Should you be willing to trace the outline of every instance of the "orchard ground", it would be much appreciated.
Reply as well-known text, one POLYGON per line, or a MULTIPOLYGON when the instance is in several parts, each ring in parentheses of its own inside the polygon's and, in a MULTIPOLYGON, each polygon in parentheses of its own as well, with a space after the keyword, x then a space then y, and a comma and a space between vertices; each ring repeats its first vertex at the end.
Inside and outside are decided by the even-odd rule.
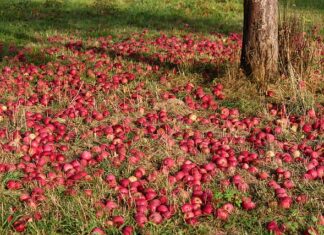
POLYGON ((293 39, 303 59, 292 58, 296 77, 283 76, 276 82, 262 86, 247 80, 238 68, 240 55, 242 19, 242 1, 147 0, 93 1, 80 0, 60 1, 0 1, 0 183, 0 234, 24 233, 29 234, 296 234, 323 234, 324 217, 323 160, 324 156, 323 135, 324 128, 323 109, 323 30, 324 0, 297 0, 286 9, 287 13, 304 18, 303 30, 307 33, 293 39), (316 35, 312 34, 314 24, 319 29, 316 35))

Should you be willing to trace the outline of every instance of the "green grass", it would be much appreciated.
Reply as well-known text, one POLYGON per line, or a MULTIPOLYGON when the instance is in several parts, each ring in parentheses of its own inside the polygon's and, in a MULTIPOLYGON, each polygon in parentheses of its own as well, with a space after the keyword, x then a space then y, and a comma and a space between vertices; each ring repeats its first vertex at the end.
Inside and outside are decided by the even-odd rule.
MULTIPOLYGON (((104 0, 96 1, 101 4, 95 4, 93 0, 68 0, 64 1, 56 0, 2 0, 0 3, 0 38, 5 44, 24 45, 28 43, 38 44, 40 40, 49 35, 58 34, 75 34, 85 37, 93 37, 104 36, 109 34, 116 35, 122 34, 127 35, 132 32, 140 31, 147 29, 152 33, 158 34, 161 30, 165 32, 179 33, 188 32, 207 34, 214 32, 225 33, 241 31, 243 14, 242 4, 242 0, 214 0, 210 1, 200 0, 163 0, 159 1, 149 0, 104 0)), ((299 15, 301 14, 305 16, 305 22, 313 22, 318 25, 323 20, 324 4, 324 0, 296 0, 289 3, 289 8, 299 15)))
POLYGON ((324 36, 324 30, 322 26, 324 19, 324 0, 282 0, 278 2, 282 3, 281 4, 281 10, 282 8, 281 16, 282 16, 284 9, 289 9, 286 11, 290 14, 297 16, 297 18, 302 19, 304 24, 305 24, 306 29, 312 28, 313 26, 317 26, 320 30, 320 34, 324 36))
POLYGON ((184 2, 179 0, 171 1, 112 1, 117 3, 106 7, 101 5, 97 6, 91 1, 77 0, 65 1, 57 6, 50 5, 43 3, 46 1, 11 1, 5 0, 0 2, 0 36, 3 41, 20 43, 31 42, 37 42, 40 36, 44 36, 59 33, 76 33, 84 37, 93 36, 101 36, 109 34, 126 34, 145 29, 152 31, 152 33, 157 33, 161 30, 169 32, 186 31, 207 33, 208 32, 222 32, 226 33, 240 30, 242 8, 240 2, 236 1, 228 3, 223 3, 214 2, 211 6, 203 1, 197 1, 189 0, 184 2), (185 24, 189 24, 189 28, 186 28, 185 24))
POLYGON ((292 4, 295 7, 299 9, 306 10, 310 10, 323 11, 324 9, 324 1, 322 0, 306 0, 308 1, 300 0, 288 0, 288 3, 292 4))

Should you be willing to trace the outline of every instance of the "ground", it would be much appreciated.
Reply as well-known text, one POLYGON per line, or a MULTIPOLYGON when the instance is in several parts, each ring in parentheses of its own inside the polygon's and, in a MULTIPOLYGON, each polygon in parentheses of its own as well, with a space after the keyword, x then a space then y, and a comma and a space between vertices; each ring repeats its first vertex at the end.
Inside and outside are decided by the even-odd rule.
POLYGON ((291 61, 295 73, 283 74, 278 80, 269 84, 261 84, 246 78, 239 68, 242 20, 242 0, 205 1, 195 0, 177 1, 127 0, 101 1, 79 0, 40 0, 10 1, 2 0, 0 7, 0 234, 214 234, 322 234, 324 222, 323 160, 324 156, 323 134, 324 128, 323 105, 323 30, 320 25, 323 20, 324 0, 297 0, 286 5, 281 1, 281 15, 298 16, 303 31, 291 39, 294 44, 291 61))

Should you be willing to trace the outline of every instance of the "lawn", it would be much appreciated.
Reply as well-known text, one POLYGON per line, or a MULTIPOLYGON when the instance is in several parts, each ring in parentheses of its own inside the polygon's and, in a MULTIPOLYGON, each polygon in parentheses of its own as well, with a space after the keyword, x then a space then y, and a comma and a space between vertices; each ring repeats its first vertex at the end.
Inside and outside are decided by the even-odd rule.
POLYGON ((294 76, 283 75, 271 84, 260 84, 247 79, 239 69, 243 9, 241 0, 114 0, 110 1, 70 0, 0 0, 0 234, 171 234, 324 234, 324 190, 323 186, 324 158, 323 34, 324 0, 299 0, 280 3, 281 18, 286 13, 299 19, 304 32, 292 39, 297 43, 291 57, 294 76), (319 33, 313 34, 316 25, 319 33))
MULTIPOLYGON (((213 32, 221 33, 240 32, 242 24, 242 0, 225 0, 221 1, 215 0, 209 2, 201 0, 185 0, 187 1, 173 0, 156 1, 148 0, 127 0, 97 1, 97 5, 89 0, 69 0, 65 1, 39 0, 15 0, 11 1, 3 0, 0 3, 1 8, 0 13, 0 35, 2 40, 9 43, 24 44, 28 42, 35 43, 39 38, 58 33, 63 34, 77 34, 83 37, 93 36, 94 37, 112 35, 128 34, 146 29, 149 29, 152 34, 159 34, 161 30, 166 33, 179 34, 185 32, 189 32, 203 34, 209 34, 213 32), (105 4, 101 2, 114 2, 109 4, 105 4)), ((295 1, 289 1, 289 11, 303 17, 305 24, 312 23, 319 26, 323 22, 324 0, 297 0, 295 1)))

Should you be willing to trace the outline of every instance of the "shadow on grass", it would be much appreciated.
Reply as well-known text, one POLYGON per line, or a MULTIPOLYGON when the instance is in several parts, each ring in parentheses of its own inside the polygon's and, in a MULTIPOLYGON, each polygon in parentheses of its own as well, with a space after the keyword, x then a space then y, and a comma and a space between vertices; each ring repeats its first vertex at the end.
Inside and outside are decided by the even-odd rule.
POLYGON ((113 50, 105 50, 101 48, 94 47, 90 47, 85 50, 92 50, 99 54, 107 53, 109 57, 113 58, 120 57, 126 60, 137 63, 143 63, 152 66, 158 66, 163 69, 171 70, 175 69, 179 71, 183 71, 184 69, 187 73, 196 74, 201 74, 203 79, 202 83, 207 84, 211 83, 215 78, 222 77, 226 74, 228 65, 226 62, 220 63, 213 63, 209 62, 195 61, 189 64, 178 64, 167 61, 162 63, 158 58, 156 58, 151 55, 135 52, 127 55, 118 53, 113 50))
POLYGON ((36 48, 28 48, 28 50, 22 45, 18 45, 12 44, 5 42, 0 42, 0 63, 6 60, 17 59, 18 61, 25 62, 29 64, 33 64, 38 66, 41 65, 46 64, 49 62, 55 60, 51 56, 45 53, 40 49, 36 48), (23 51, 25 53, 20 53, 23 51))
MULTIPOLYGON (((137 32, 147 29, 157 34, 161 31, 167 31, 180 30, 186 33, 226 33, 241 30, 241 23, 234 20, 225 19, 221 14, 203 17, 187 17, 182 14, 174 10, 169 12, 165 11, 154 12, 148 9, 132 8, 120 8, 109 9, 103 12, 98 12, 97 9, 90 5, 72 5, 49 7, 42 2, 30 0, 16 1, 2 0, 0 3, 0 39, 3 48, 0 52, 0 63, 5 56, 14 56, 15 50, 9 49, 13 47, 17 49, 23 48, 29 43, 38 43, 38 35, 42 38, 47 35, 64 33, 68 35, 75 35, 83 37, 94 37, 111 35, 116 36, 126 33, 137 32)), ((201 63, 197 63, 185 69, 191 73, 199 73, 203 74, 207 81, 216 75, 220 75, 225 71, 221 66, 219 67, 212 64, 201 63)), ((138 54, 133 54, 124 59, 150 64, 171 69, 175 68, 179 70, 179 65, 167 63, 163 63, 150 57, 138 54)), ((52 58, 45 58, 41 51, 35 51, 26 55, 26 60, 37 65, 47 63, 52 58)), ((113 51, 109 51, 110 56, 116 56, 113 51)))
MULTIPOLYGON (((0 39, 0 63, 6 57, 12 57, 17 55, 18 51, 19 51, 24 48, 25 44, 21 44, 16 42, 16 40, 1 40, 1 37, 0 39)), ((11 38, 14 38, 20 41, 29 42, 37 42, 37 40, 31 35, 26 34, 25 32, 13 31, 9 30, 8 28, 2 27, 0 29, 0 34, 5 35, 10 35, 11 38)))
POLYGON ((223 33, 240 30, 241 26, 240 22, 235 22, 235 20, 225 19, 221 14, 205 17, 187 17, 174 10, 169 12, 166 11, 154 12, 150 10, 137 8, 132 9, 131 7, 125 8, 112 9, 108 10, 103 13, 99 13, 92 5, 82 5, 64 6, 55 8, 51 7, 46 7, 43 2, 27 0, 17 3, 7 0, 0 1, 0 36, 2 40, 13 41, 22 44, 34 40, 28 35, 43 34, 50 32, 77 34, 82 37, 86 37, 105 36, 109 34, 115 34, 127 31, 137 31, 147 29, 158 33, 159 30, 181 30, 185 32, 204 33, 218 32, 223 33))

